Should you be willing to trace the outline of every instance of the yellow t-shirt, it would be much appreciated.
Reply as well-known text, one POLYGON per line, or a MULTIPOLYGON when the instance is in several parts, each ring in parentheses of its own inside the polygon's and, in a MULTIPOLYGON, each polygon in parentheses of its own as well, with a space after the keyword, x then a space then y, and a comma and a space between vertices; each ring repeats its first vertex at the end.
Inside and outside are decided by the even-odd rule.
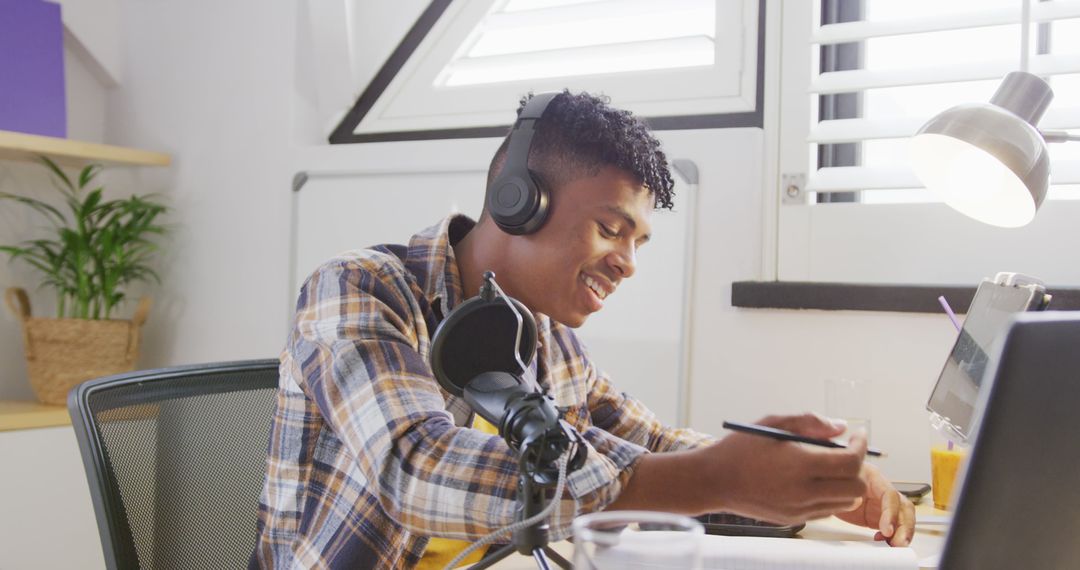
MULTIPOLYGON (((440 570, 462 551, 466 549, 473 542, 435 537, 430 539, 421 559, 416 567, 419 570, 440 570)), ((498 429, 478 415, 474 415, 472 428, 493 435, 498 435, 498 429)), ((479 548, 461 561, 460 565, 471 565, 480 561, 485 553, 485 548, 479 548)))

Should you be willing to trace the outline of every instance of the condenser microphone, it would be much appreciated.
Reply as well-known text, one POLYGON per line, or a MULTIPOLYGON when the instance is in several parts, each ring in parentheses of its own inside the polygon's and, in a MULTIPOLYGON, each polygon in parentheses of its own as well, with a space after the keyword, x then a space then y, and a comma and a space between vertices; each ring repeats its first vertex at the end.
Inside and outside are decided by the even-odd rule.
MULTIPOLYGON (((526 380, 528 365, 536 355, 537 331, 533 315, 522 303, 504 294, 495 281, 493 272, 486 272, 480 294, 464 302, 450 312, 437 328, 432 341, 430 364, 438 383, 450 394, 464 398, 475 412, 496 427, 506 443, 533 464, 532 470, 548 474, 537 481, 546 483, 552 473, 549 468, 571 444, 581 443, 580 435, 562 420, 552 398, 541 392, 537 384, 526 380)), ((569 468, 579 467, 584 459, 584 445, 578 445, 569 468)))

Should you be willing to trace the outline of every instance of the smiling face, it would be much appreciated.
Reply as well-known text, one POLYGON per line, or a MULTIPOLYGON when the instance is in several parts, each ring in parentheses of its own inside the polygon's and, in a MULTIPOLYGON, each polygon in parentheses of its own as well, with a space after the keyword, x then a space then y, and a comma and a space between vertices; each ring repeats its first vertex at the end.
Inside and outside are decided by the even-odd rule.
POLYGON ((614 293, 622 280, 632 276, 636 268, 636 251, 648 240, 651 233, 650 220, 655 198, 634 176, 614 167, 603 167, 596 175, 571 181, 552 191, 551 209, 546 223, 534 234, 514 237, 508 249, 510 269, 504 274, 504 288, 533 311, 542 313, 567 326, 578 327, 593 313, 602 309, 606 297, 614 293))

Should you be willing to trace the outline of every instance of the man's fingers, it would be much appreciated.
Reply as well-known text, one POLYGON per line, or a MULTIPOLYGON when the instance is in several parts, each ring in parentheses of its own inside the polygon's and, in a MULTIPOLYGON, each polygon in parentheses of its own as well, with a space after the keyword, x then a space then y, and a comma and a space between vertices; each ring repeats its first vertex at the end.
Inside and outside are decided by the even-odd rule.
POLYGON ((769 416, 758 421, 759 424, 789 431, 810 437, 823 438, 831 438, 840 435, 846 428, 846 421, 830 419, 814 413, 805 413, 799 415, 777 416, 769 416))
POLYGON ((853 503, 865 495, 867 488, 865 483, 860 478, 847 478, 841 479, 823 478, 816 479, 810 484, 809 491, 813 498, 819 500, 834 500, 838 502, 846 501, 850 510, 854 508, 853 503))
POLYGON ((852 479, 860 477, 865 455, 849 449, 850 450, 832 450, 815 453, 810 466, 813 476, 821 478, 852 479))
POLYGON ((861 428, 854 431, 847 444, 848 451, 856 452, 860 457, 864 457, 867 451, 868 445, 866 430, 861 428))
POLYGON ((916 518, 914 506, 907 498, 901 497, 899 500, 898 512, 899 523, 894 534, 889 540, 890 546, 908 546, 912 540, 916 518))
POLYGON ((846 501, 825 501, 816 503, 801 510, 803 511, 805 520, 810 520, 824 518, 840 513, 848 511, 852 509, 854 503, 851 499, 846 501))
POLYGON ((861 474, 866 456, 867 444, 865 431, 860 429, 853 434, 847 445, 847 449, 833 451, 823 454, 820 467, 827 471, 819 475, 827 477, 831 471, 833 477, 857 477, 861 474))
POLYGON ((900 515, 900 495, 897 491, 891 490, 883 494, 881 504, 882 512, 878 524, 878 528, 882 535, 887 538, 892 538, 896 532, 897 519, 900 515))

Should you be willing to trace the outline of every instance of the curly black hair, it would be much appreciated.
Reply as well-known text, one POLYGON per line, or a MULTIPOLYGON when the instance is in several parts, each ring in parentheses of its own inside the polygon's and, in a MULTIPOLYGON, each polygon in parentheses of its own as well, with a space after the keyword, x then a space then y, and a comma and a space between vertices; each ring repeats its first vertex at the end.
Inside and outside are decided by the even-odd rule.
MULTIPOLYGON (((665 154, 645 122, 627 111, 609 107, 609 97, 591 95, 585 92, 574 94, 565 90, 550 102, 541 119, 537 121, 528 159, 529 169, 539 176, 548 187, 557 187, 573 180, 596 175, 603 166, 614 166, 635 176, 654 195, 654 208, 673 209, 674 183, 665 154)), ((509 141, 509 134, 493 157, 488 173, 488 186, 496 179, 504 164, 509 141)), ((521 98, 517 112, 519 116, 533 93, 521 98)))

